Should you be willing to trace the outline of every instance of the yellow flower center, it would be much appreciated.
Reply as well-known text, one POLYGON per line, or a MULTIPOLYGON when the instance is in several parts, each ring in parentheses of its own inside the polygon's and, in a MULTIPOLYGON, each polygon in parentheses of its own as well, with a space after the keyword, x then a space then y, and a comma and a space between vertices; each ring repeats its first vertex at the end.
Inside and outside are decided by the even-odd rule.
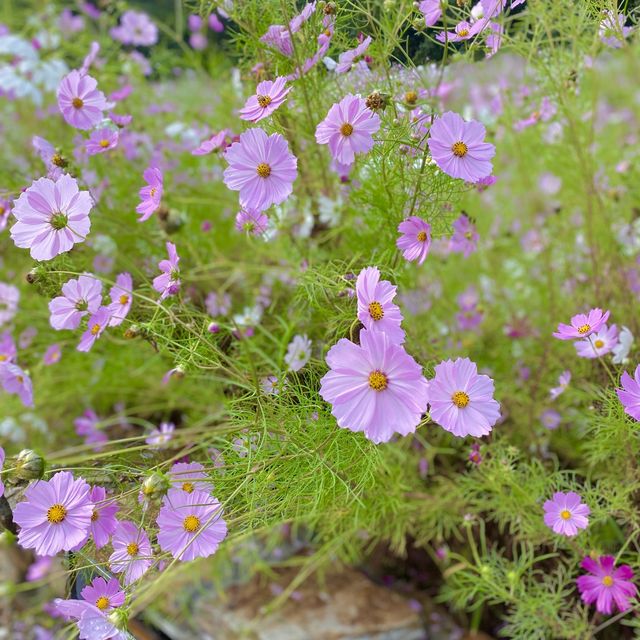
POLYGON ((560 516, 563 520, 567 520, 571 518, 571 512, 565 509, 560 512, 560 516))
POLYGON ((103 610, 107 609, 109 607, 110 603, 109 599, 105 596, 100 596, 96 601, 95 605, 98 609, 103 610))
POLYGON ((123 305, 127 304, 129 300, 129 296, 123 294, 123 295, 120 296, 119 301, 120 304, 123 305))
POLYGON ((469 30, 465 28, 462 28, 458 30, 458 36, 462 37, 466 37, 469 33, 469 30))
POLYGON ((578 333, 583 334, 584 334, 590 331, 591 329, 590 325, 589 324, 585 324, 578 327, 578 333))
POLYGON ((613 586, 614 582, 613 578, 609 575, 607 575, 602 578, 602 584, 607 587, 609 587, 613 586))
POLYGON ((603 347, 604 345, 604 341, 597 339, 594 344, 597 349, 599 349, 603 347))
POLYGON ((378 370, 376 370, 370 373, 368 380, 370 388, 376 391, 381 391, 385 390, 388 386, 388 379, 386 375, 378 370))
POLYGON ((417 93, 414 91, 408 91, 407 93, 406 91, 404 98, 406 103, 410 104, 414 104, 417 101, 418 97, 417 93))
POLYGON ((150 191, 150 197, 154 198, 157 192, 157 188, 156 187, 152 187, 150 191))
POLYGON ((451 399, 454 405, 460 409, 465 408, 469 404, 470 400, 468 394, 463 391, 458 390, 452 394, 451 399))
POLYGON ((271 96, 265 95, 257 95, 257 100, 261 108, 265 108, 271 104, 272 100, 271 96))
POLYGON ((72 105, 75 109, 79 109, 83 107, 84 103, 83 100, 78 97, 74 97, 72 101, 72 105))
POLYGON ((134 556, 138 553, 139 549, 139 545, 135 542, 132 542, 127 545, 126 550, 129 556, 134 556))
POLYGON ((353 134, 353 126, 349 123, 345 123, 341 125, 340 131, 342 135, 347 137, 353 134))
POLYGON ((54 165, 62 168, 66 167, 68 163, 67 162, 63 157, 63 156, 58 153, 55 153, 52 157, 51 161, 54 165))
POLYGON ((462 141, 458 141, 453 144, 451 148, 454 155, 458 157, 463 157, 468 153, 468 148, 466 144, 462 141))
POLYGON ((417 240, 421 242, 425 242, 427 239, 427 234, 425 230, 421 231, 417 234, 417 240))
POLYGON ((0 362, 3 362, 8 360, 8 356, 4 355, 5 354, 0 354, 0 362))
POLYGON ((271 168, 269 164, 265 163, 260 163, 257 167, 257 173, 260 177, 264 178, 268 178, 271 174, 271 168))
POLYGON ((24 377, 20 375, 19 375, 17 376, 16 377, 17 380, 21 385, 24 381, 24 377))
POLYGON ((100 324, 96 323, 91 328, 91 334, 95 336, 96 335, 100 332, 101 326, 100 324))
POLYGON ((99 145, 103 148, 105 148, 109 146, 109 140, 105 139, 101 139, 99 143, 99 145))
POLYGON ((374 301, 369 304, 368 308, 370 316, 373 320, 377 321, 381 320, 384 316, 384 311, 382 306, 378 301, 374 301))
POLYGON ((200 527, 200 522, 199 518, 194 515, 188 515, 183 522, 183 527, 186 532, 193 533, 197 531, 200 527))
POLYGON ((92 513, 91 520, 93 522, 97 521, 99 517, 99 514, 97 509, 94 509, 92 513))
POLYGON ((193 483, 188 481, 187 481, 182 484, 182 490, 188 493, 192 493, 193 492, 195 488, 193 483))
POLYGON ((67 513, 66 509, 63 505, 58 503, 49 508, 47 512, 47 519, 50 524, 59 524, 64 521, 67 513))

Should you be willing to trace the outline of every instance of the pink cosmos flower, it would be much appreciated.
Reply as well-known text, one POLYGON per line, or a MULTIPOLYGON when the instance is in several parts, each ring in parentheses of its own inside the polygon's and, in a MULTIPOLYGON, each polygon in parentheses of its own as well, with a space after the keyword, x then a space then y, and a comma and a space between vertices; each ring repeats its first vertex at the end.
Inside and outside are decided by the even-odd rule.
POLYGON ((483 142, 486 134, 485 127, 477 121, 466 122, 461 116, 456 113, 450 111, 437 118, 431 127, 428 143, 431 154, 438 167, 445 173, 454 178, 460 178, 472 183, 487 177, 492 173, 493 167, 490 160, 495 154, 495 148, 492 144, 483 142))
POLYGON ((229 189, 239 191, 240 203, 243 208, 261 211, 267 209, 273 204, 279 204, 286 200, 292 192, 292 184, 297 176, 297 159, 289 150, 287 141, 279 134, 275 133, 269 136, 260 128, 252 128, 241 134, 238 142, 233 143, 225 152, 225 158, 229 164, 224 173, 224 182, 229 189))
POLYGON ((126 45, 143 46, 152 46, 158 41, 158 28, 146 13, 129 10, 122 14, 119 25, 111 29, 110 33, 112 37, 126 45))
POLYGON ((158 543, 163 551, 171 553, 174 558, 184 561, 192 560, 198 557, 207 557, 215 553, 219 545, 227 535, 227 527, 219 501, 204 492, 196 491, 189 493, 171 488, 165 497, 157 519, 159 530, 157 536, 158 543))
POLYGON ((435 38, 441 42, 458 42, 470 39, 479 33, 486 26, 487 22, 486 20, 479 20, 472 24, 466 21, 462 21, 457 24, 453 32, 439 32, 435 38))
POLYGON ((103 153, 117 147, 119 135, 117 130, 104 127, 98 130, 93 131, 85 144, 86 152, 91 156, 103 153))
POLYGON ((598 331, 605 324, 609 317, 610 311, 603 312, 601 308, 594 308, 587 314, 578 314, 572 317, 570 325, 560 323, 558 326, 558 331, 553 333, 553 336, 561 340, 571 340, 579 338, 585 338, 598 331))
POLYGON ((124 572, 124 582, 128 585, 134 582, 144 575, 151 565, 153 556, 150 541, 145 531, 137 528, 132 521, 120 521, 113 535, 112 540, 113 553, 109 556, 109 563, 112 571, 116 573, 124 572))
POLYGON ((45 352, 43 356, 43 363, 48 366, 55 364, 59 362, 61 358, 62 352, 61 348, 59 344, 56 343, 49 346, 45 352))
POLYGON ((428 27, 434 26, 440 19, 442 14, 442 0, 422 0, 418 6, 419 11, 423 14, 425 21, 425 25, 428 27))
POLYGON ((286 80, 284 77, 277 77, 275 81, 264 81, 259 83, 255 94, 248 99, 244 106, 239 112, 241 119, 256 122, 271 115, 275 110, 285 102, 287 95, 292 88, 285 88, 286 80))
POLYGON ((160 206, 163 190, 163 173, 158 167, 148 167, 143 174, 143 178, 147 182, 147 186, 141 188, 139 194, 141 201, 136 208, 136 212, 142 215, 138 218, 138 222, 145 222, 160 206))
POLYGON ((621 48, 625 40, 633 30, 633 27, 625 27, 626 17, 623 13, 615 13, 610 10, 605 10, 603 14, 603 18, 600 24, 599 31, 599 36, 602 42, 607 46, 614 48, 621 48))
POLYGON ((342 74, 348 72, 356 61, 359 58, 364 55, 372 40, 371 36, 367 36, 356 48, 347 51, 340 54, 338 63, 335 69, 336 74, 342 74))
POLYGON ((18 288, 11 284, 0 282, 0 327, 11 321, 17 312, 20 298, 20 292, 18 288))
POLYGON ((90 499, 89 486, 83 478, 75 479, 70 472, 58 472, 48 481, 41 480, 29 485, 24 494, 25 500, 16 505, 13 516, 16 523, 20 527, 18 541, 21 546, 28 549, 34 549, 36 554, 48 556, 57 554, 61 550, 71 550, 85 539, 89 530, 94 506, 90 499))
POLYGON ((56 611, 66 617, 76 619, 80 640, 128 640, 131 636, 126 632, 122 632, 117 629, 107 616, 105 612, 101 610, 93 604, 84 600, 75 600, 71 599, 67 600, 56 598, 53 602, 56 611))
POLYGON ((550 389, 550 396, 551 400, 554 400, 560 395, 564 392, 571 380, 572 375, 569 370, 564 370, 560 375, 558 379, 558 386, 550 389))
POLYGON ((236 216, 235 223, 235 228, 239 231, 243 231, 258 236, 263 234, 268 229, 268 217, 263 213, 259 211, 242 209, 236 216))
POLYGON ((315 136, 318 144, 327 144, 334 159, 343 164, 348 165, 353 164, 356 153, 366 153, 372 149, 374 144, 373 135, 379 130, 381 122, 379 116, 366 107, 366 101, 358 95, 349 94, 331 107, 325 119, 317 126, 315 136))
POLYGON ((402 235, 396 240, 396 245, 403 253, 403 257, 408 261, 417 261, 419 265, 423 264, 428 254, 431 241, 431 227, 429 223, 422 219, 416 216, 411 216, 400 223, 397 230, 402 235))
POLYGON ((151 431, 145 441, 149 445, 154 448, 164 448, 168 442, 172 439, 175 428, 175 424, 168 422, 162 422, 159 427, 151 431))
POLYGON ((10 214, 11 214, 11 201, 1 198, 0 199, 0 232, 4 230, 7 226, 10 214))
POLYGON ((227 138, 231 136, 231 131, 228 129, 224 129, 209 138, 201 142, 199 146, 190 153, 197 156, 210 154, 214 151, 223 150, 228 146, 227 138))
POLYGON ((90 316, 87 329, 83 334, 76 350, 82 352, 86 352, 90 351, 94 344, 100 337, 109 324, 111 316, 110 308, 106 306, 101 306, 95 313, 90 316))
POLYGON ((293 53, 293 46, 291 40, 291 36, 288 29, 282 25, 271 25, 266 32, 260 39, 260 41, 279 51, 286 56, 291 56, 293 53))
POLYGON ((67 162, 56 150, 54 146, 45 139, 38 136, 33 136, 32 141, 32 145, 38 153, 45 164, 47 168, 47 177, 53 180, 57 180, 64 172, 67 162))
POLYGON ((449 244, 449 248, 452 253, 462 253, 466 258, 476 250, 479 236, 475 225, 467 215, 463 213, 452 224, 454 231, 449 244))
POLYGON ((111 315, 109 326, 119 326, 127 316, 130 310, 132 303, 132 298, 133 284, 131 275, 125 271, 117 276, 115 285, 111 288, 110 293, 111 303, 109 307, 111 315))
POLYGON ((22 248, 29 248, 31 257, 36 260, 48 260, 71 249, 75 243, 84 242, 90 230, 89 213, 93 205, 93 201, 88 191, 79 191, 78 185, 75 179, 64 173, 55 182, 47 178, 41 178, 33 182, 31 186, 23 192, 14 204, 13 213, 18 222, 11 228, 10 234, 16 246, 22 248))
POLYGON ((553 496, 553 500, 547 500, 544 504, 544 523, 556 533, 570 537, 575 536, 579 529, 585 529, 588 525, 588 515, 591 513, 589 507, 581 501, 581 497, 577 494, 573 492, 564 493, 562 492, 556 492, 553 496))
POLYGON ((633 571, 630 566, 625 565, 615 568, 615 560, 613 556, 605 555, 596 560, 588 556, 582 560, 581 567, 591 574, 578 577, 576 581, 582 599, 587 605, 595 602, 597 611, 606 615, 612 614, 615 607, 622 612, 630 608, 629 600, 636 596, 637 588, 631 581, 633 577, 633 571))
POLYGON ((49 302, 50 320, 51 326, 57 330, 74 330, 78 328, 83 317, 89 313, 94 314, 102 304, 102 282, 90 275, 82 275, 75 279, 71 279, 62 286, 62 295, 55 298, 49 302))
POLYGON ((460 438, 469 435, 476 437, 487 435, 500 417, 500 404, 493 398, 494 382, 488 375, 478 374, 476 364, 467 358, 459 358, 454 361, 450 360, 443 361, 435 367, 435 378, 429 382, 428 395, 431 419, 445 429, 460 438))
POLYGON ((427 401, 427 383, 418 364, 400 345, 393 344, 386 333, 361 330, 359 346, 343 338, 329 350, 326 360, 331 370, 321 379, 320 396, 332 405, 332 412, 339 426, 355 432, 363 431, 365 436, 376 444, 389 441, 395 433, 406 435, 414 432, 426 409, 427 401))
POLYGON ((59 108, 66 122, 77 129, 85 130, 90 129, 97 125, 104 117, 103 112, 110 106, 102 92, 97 89, 97 81, 89 75, 81 73, 77 70, 73 70, 62 79, 58 88, 57 95, 59 108))
POLYGON ((614 324, 609 327, 605 324, 596 332, 587 338, 574 342, 574 347, 576 348, 577 354, 581 357, 593 359, 604 355, 612 351, 617 343, 618 337, 618 330, 616 325, 614 324))
POLYGON ((367 267, 359 273, 356 283, 356 290, 358 306, 358 318, 366 328, 372 331, 382 331, 388 335, 390 342, 397 344, 403 344, 405 337, 405 333, 401 326, 403 317, 398 306, 393 303, 397 288, 387 280, 380 281, 380 273, 377 267, 367 267))
POLYGON ((85 444, 92 444, 94 451, 100 451, 104 448, 103 446, 108 440, 107 435, 98 427, 100 420, 95 411, 88 409, 79 417, 74 420, 73 424, 77 435, 84 437, 85 444))
POLYGON ((631 416, 636 420, 640 421, 640 365, 638 365, 635 370, 633 379, 625 370, 621 378, 622 389, 615 389, 618 397, 624 408, 625 413, 631 416))
POLYGON ((290 370, 296 372, 303 368, 308 362, 311 356, 311 351, 312 341, 308 339, 307 334, 303 335, 296 335, 289 344, 287 348, 287 352, 284 359, 290 370))
POLYGON ((10 332, 7 331, 0 336, 0 366, 7 363, 12 363, 15 359, 17 355, 17 349, 10 332))
MULTIPOLYGON (((91 488, 90 496, 91 500, 94 504, 94 508, 91 519, 90 532, 93 538, 96 549, 100 549, 108 544, 110 538, 116 530, 118 523, 116 516, 119 508, 115 501, 107 499, 106 489, 100 486, 95 486, 91 488)), ((118 606, 123 603, 111 605, 118 606)), ((97 604, 98 608, 102 608, 97 604)))
POLYGON ((4 484, 2 480, 1 472, 4 464, 5 458, 5 453, 4 449, 0 446, 0 496, 1 498, 4 494, 4 484))
POLYGON ((24 406, 29 407, 34 406, 33 399, 33 391, 31 379, 28 374, 17 365, 10 363, 4 363, 0 365, 0 384, 6 393, 18 395, 24 406))
POLYGON ((91 603, 101 611, 106 611, 123 605, 125 601, 125 594, 122 590, 117 578, 112 578, 107 582, 103 577, 96 577, 91 583, 82 589, 81 595, 84 600, 91 603))
POLYGON ((180 462, 174 464, 169 472, 170 481, 173 488, 188 493, 195 491, 209 493, 213 491, 213 487, 206 473, 202 464, 196 462, 192 463, 186 463, 180 462))
POLYGON ((316 10, 316 3, 315 1, 306 3, 301 12, 289 21, 289 28, 292 33, 297 33, 301 28, 304 23, 309 20, 316 10))
POLYGON ((162 274, 154 278, 153 283, 153 288, 157 291, 161 293, 160 300, 164 300, 167 297, 177 294, 181 286, 180 275, 178 264, 180 259, 177 253, 175 244, 167 241, 166 248, 168 253, 169 259, 164 259, 159 262, 158 266, 162 274))

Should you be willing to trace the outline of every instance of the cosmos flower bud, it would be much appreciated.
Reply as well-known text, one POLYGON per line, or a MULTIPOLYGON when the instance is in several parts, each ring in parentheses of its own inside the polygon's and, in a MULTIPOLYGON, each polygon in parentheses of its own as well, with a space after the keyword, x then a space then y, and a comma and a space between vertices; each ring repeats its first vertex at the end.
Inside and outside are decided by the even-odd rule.
POLYGON ((28 284, 32 284, 36 283, 39 278, 37 268, 32 268, 28 273, 26 276, 26 280, 28 284))
POLYGON ((127 339, 132 339, 136 338, 141 335, 142 331, 139 325, 134 325, 128 326, 124 333, 124 337, 127 339))
POLYGON ((170 486, 169 480, 162 474, 155 472, 145 479, 142 485, 142 492, 145 498, 151 499, 160 498, 166 494, 170 486))
POLYGON ((26 480, 37 480, 43 477, 45 466, 45 461, 41 456, 32 450, 28 449, 24 449, 15 457, 15 463, 14 476, 19 479, 26 480))

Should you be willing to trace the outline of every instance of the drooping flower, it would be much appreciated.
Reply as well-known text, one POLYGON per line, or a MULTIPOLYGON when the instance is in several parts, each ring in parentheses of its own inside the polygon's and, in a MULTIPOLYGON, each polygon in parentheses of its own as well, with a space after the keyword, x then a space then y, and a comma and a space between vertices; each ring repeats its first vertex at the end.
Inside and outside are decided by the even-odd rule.
POLYGON ((570 537, 577 535, 579 529, 585 529, 588 525, 588 515, 591 513, 589 507, 583 503, 580 496, 574 492, 562 493, 564 492, 555 492, 552 499, 544 502, 544 523, 556 533, 570 537))
POLYGON ((196 491, 208 493, 213 492, 213 487, 206 473, 202 464, 196 462, 190 463, 179 462, 174 464, 169 472, 170 481, 173 488, 189 493, 196 491))
POLYGON ((633 335, 629 329, 625 326, 623 326, 618 337, 618 342, 612 349, 613 356, 612 361, 615 364, 625 364, 628 360, 628 355, 631 349, 634 339, 633 335))
POLYGON ((624 408, 625 413, 631 416, 636 420, 640 421, 640 365, 638 365, 635 370, 633 379, 625 370, 620 381, 623 389, 615 389, 618 397, 624 408))
POLYGON ((171 553, 174 558, 184 561, 192 560, 198 557, 207 557, 215 553, 227 534, 227 527, 220 502, 205 492, 195 491, 189 493, 171 488, 165 497, 157 519, 159 530, 157 535, 158 543, 163 551, 171 553))
POLYGON ((92 132, 89 138, 85 143, 85 147, 88 155, 91 156, 103 153, 117 147, 119 136, 117 129, 113 129, 106 127, 92 132))
POLYGON ((18 288, 11 284, 0 282, 0 327, 11 321, 17 312, 20 298, 20 292, 18 288))
POLYGON ((398 306, 392 302, 396 294, 397 287, 385 280, 380 281, 380 273, 377 267, 367 267, 362 270, 358 276, 356 283, 356 290, 358 306, 358 318, 367 329, 377 332, 384 332, 388 335, 390 343, 403 344, 405 337, 405 333, 401 326, 403 317, 398 306))
POLYGON ((68 161, 59 153, 58 153, 54 146, 45 139, 38 136, 33 136, 32 141, 32 145, 38 153, 45 164, 47 168, 47 177, 53 180, 57 180, 65 171, 63 170, 67 167, 68 161))
POLYGON ((429 382, 428 395, 431 419, 445 429, 460 438, 469 435, 476 437, 487 435, 500 417, 500 404, 493 398, 494 382, 488 375, 478 374, 476 364, 467 358, 459 358, 454 361, 450 360, 443 361, 435 367, 435 378, 429 382))
MULTIPOLYGON (((108 544, 110 538, 114 533, 118 525, 116 517, 119 508, 114 499, 107 499, 106 489, 100 486, 95 486, 91 488, 90 496, 91 500, 94 504, 94 507, 91 518, 90 532, 93 538, 96 549, 100 549, 108 544)), ((115 604, 112 606, 119 606, 119 604, 115 604)))
POLYGON ((106 306, 101 306, 95 313, 90 316, 87 329, 83 334, 76 350, 82 352, 86 352, 90 351, 94 344, 100 337, 104 331, 109 325, 111 314, 110 308, 106 306))
POLYGON ((425 21, 425 25, 428 27, 434 26, 442 16, 442 0, 422 0, 418 6, 419 11, 423 14, 425 21))
POLYGON ((429 223, 422 219, 416 216, 411 216, 400 223, 397 230, 402 235, 396 240, 396 245, 403 253, 403 257, 408 261, 417 261, 419 265, 423 264, 428 254, 431 241, 431 227, 429 223))
POLYGON ((271 25, 266 32, 260 39, 260 41, 276 49, 286 56, 291 56, 293 53, 293 47, 289 31, 284 25, 271 25))
POLYGON ((617 326, 614 324, 609 327, 605 323, 599 331, 595 332, 590 336, 584 339, 574 342, 578 356, 591 359, 600 357, 612 351, 617 342, 618 334, 617 326))
POLYGON ((154 448, 163 448, 172 439, 175 429, 175 425, 170 422, 162 422, 159 427, 151 431, 145 441, 149 445, 154 448))
POLYGON ((128 585, 139 579, 148 570, 152 563, 152 549, 148 536, 144 530, 138 529, 132 521, 120 521, 112 537, 113 552, 109 558, 111 570, 116 573, 124 573, 124 582, 128 585))
POLYGON ((273 81, 264 81, 259 83, 256 90, 256 94, 249 97, 244 106, 239 112, 240 118, 254 123, 269 116, 280 106, 284 103, 291 88, 286 87, 286 78, 282 77, 278 77, 273 81))
POLYGON ((339 102, 332 105, 325 119, 317 126, 315 135, 316 141, 320 144, 327 144, 334 159, 345 165, 353 164, 356 153, 366 153, 372 149, 374 144, 373 135, 379 130, 381 122, 380 117, 366 106, 366 100, 357 95, 349 94, 339 102))
POLYGON ((54 182, 47 178, 41 178, 33 182, 29 188, 22 193, 14 205, 13 214, 18 222, 10 229, 10 234, 16 246, 22 248, 29 248, 31 257, 37 260, 48 260, 71 249, 74 244, 84 242, 91 226, 89 214, 94 203, 88 191, 80 191, 76 180, 65 173, 54 182))
POLYGON ((103 120, 103 112, 110 107, 103 93, 97 89, 97 81, 88 74, 82 74, 77 70, 73 70, 61 80, 57 93, 59 108, 66 122, 75 128, 83 130, 91 129, 103 120))
POLYGON ((29 407, 33 407, 33 391, 31 379, 28 374, 17 365, 12 363, 5 363, 0 365, 0 384, 6 393, 18 395, 24 406, 29 407))
POLYGON ((192 155, 200 156, 201 155, 207 155, 215 151, 224 150, 230 144, 226 141, 228 137, 232 137, 231 131, 228 129, 224 129, 209 138, 202 141, 197 148, 192 151, 192 155))
POLYGON ((491 159, 495 154, 495 146, 484 141, 486 133, 485 128, 482 124, 476 121, 466 122, 459 114, 449 111, 436 119, 431 127, 428 145, 432 156, 438 167, 445 173, 454 178, 459 178, 474 183, 491 175, 493 168, 491 159))
POLYGON ((560 375, 558 379, 558 386, 550 389, 550 396, 553 401, 560 395, 564 392, 571 380, 572 375, 569 370, 564 370, 560 375))
POLYGON ((633 571, 630 566, 624 564, 616 569, 614 556, 605 555, 596 560, 588 556, 581 561, 581 567, 591 574, 578 577, 576 581, 582 599, 587 605, 595 602, 597 611, 606 615, 612 614, 615 608, 622 612, 628 610, 631 606, 629 600, 635 597, 638 590, 632 581, 633 571))
POLYGON ((122 590, 117 578, 110 578, 108 582, 103 577, 96 577, 91 583, 83 588, 81 592, 81 596, 85 601, 89 602, 102 611, 107 611, 116 607, 123 605, 125 601, 125 594, 122 590))
POLYGON ((163 173, 159 168, 151 166, 146 169, 143 174, 143 178, 148 184, 140 189, 139 194, 141 201, 136 208, 136 212, 141 214, 137 222, 145 222, 160 206, 161 200, 163 193, 163 173))
POLYGON ((376 444, 389 441, 395 433, 406 435, 414 432, 426 409, 427 401, 427 384, 421 368, 402 346, 392 343, 386 333, 361 330, 359 346, 343 338, 329 350, 326 360, 331 370, 321 379, 320 396, 332 405, 332 412, 339 426, 355 432, 363 431, 365 436, 376 444))
POLYGON ((311 356, 311 347, 312 343, 305 333, 305 335, 296 335, 289 344, 287 348, 287 352, 284 359, 290 370, 296 372, 303 368, 307 363, 311 356))
POLYGON ((72 599, 64 600, 56 597, 53 602, 56 611, 68 618, 74 618, 77 622, 77 626, 80 640, 127 640, 131 636, 126 632, 120 632, 105 613, 89 601, 72 599))
POLYGON ((225 152, 225 158, 229 165, 224 172, 224 182, 230 190, 239 191, 240 203, 242 207, 259 211, 265 210, 273 204, 279 204, 286 200, 292 192, 292 184, 297 176, 297 159, 289 150, 287 141, 279 134, 275 133, 269 136, 261 128, 254 128, 246 131, 240 135, 239 141, 233 143, 225 152))
POLYGON ((598 332, 608 319, 610 314, 609 311, 604 312, 599 308, 594 308, 587 314, 578 314, 572 317, 569 325, 561 323, 558 326, 558 331, 553 333, 553 336, 561 340, 572 340, 580 338, 586 338, 594 333, 598 332))
POLYGON ((236 216, 235 223, 235 228, 239 231, 243 231, 258 236, 264 234, 268 227, 268 217, 263 213, 259 211, 242 209, 236 216))
POLYGON ((50 320, 51 326, 57 330, 69 329, 74 330, 78 328, 83 317, 89 313, 94 314, 102 303, 102 282, 91 275, 82 275, 75 279, 71 279, 62 286, 62 295, 55 298, 49 302, 50 320))
POLYGON ((179 266, 179 258, 175 244, 167 241, 166 246, 169 258, 161 260, 158 265, 162 274, 154 278, 153 283, 153 288, 157 291, 161 293, 160 300, 164 300, 168 296, 177 295, 181 285, 179 266))
POLYGON ((94 506, 90 498, 90 487, 83 478, 75 479, 70 472, 63 471, 55 474, 47 481, 41 480, 30 485, 26 490, 24 496, 25 500, 16 505, 13 516, 16 523, 20 528, 17 541, 24 548, 33 549, 39 555, 55 555, 62 550, 68 551, 86 539, 90 526, 94 506))
POLYGON ((115 39, 126 45, 141 46, 152 46, 158 41, 158 28, 146 13, 130 10, 123 12, 120 20, 120 24, 110 30, 110 35, 115 39))
POLYGON ((372 40, 371 36, 368 36, 361 41, 356 48, 347 51, 340 54, 337 65, 335 69, 336 74, 342 74, 348 72, 359 58, 362 57, 368 48, 372 40))
POLYGON ((119 326, 127 316, 130 310, 132 303, 132 299, 133 284, 131 275, 125 271, 117 276, 115 285, 110 290, 110 297, 112 302, 109 306, 111 315, 109 323, 109 326, 119 326))

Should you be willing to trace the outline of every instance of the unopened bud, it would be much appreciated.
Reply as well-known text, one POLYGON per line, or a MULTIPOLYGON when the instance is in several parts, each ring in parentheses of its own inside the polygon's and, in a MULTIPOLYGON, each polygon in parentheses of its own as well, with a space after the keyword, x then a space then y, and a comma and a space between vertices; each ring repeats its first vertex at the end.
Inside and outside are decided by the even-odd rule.
POLYGON ((165 475, 155 472, 145 479, 142 485, 142 492, 145 498, 152 499, 160 498, 166 494, 170 486, 169 481, 165 475))
POLYGON ((41 479, 44 473, 45 465, 44 458, 32 450, 28 449, 24 449, 15 457, 15 468, 13 473, 16 478, 24 480, 32 480, 41 479))

